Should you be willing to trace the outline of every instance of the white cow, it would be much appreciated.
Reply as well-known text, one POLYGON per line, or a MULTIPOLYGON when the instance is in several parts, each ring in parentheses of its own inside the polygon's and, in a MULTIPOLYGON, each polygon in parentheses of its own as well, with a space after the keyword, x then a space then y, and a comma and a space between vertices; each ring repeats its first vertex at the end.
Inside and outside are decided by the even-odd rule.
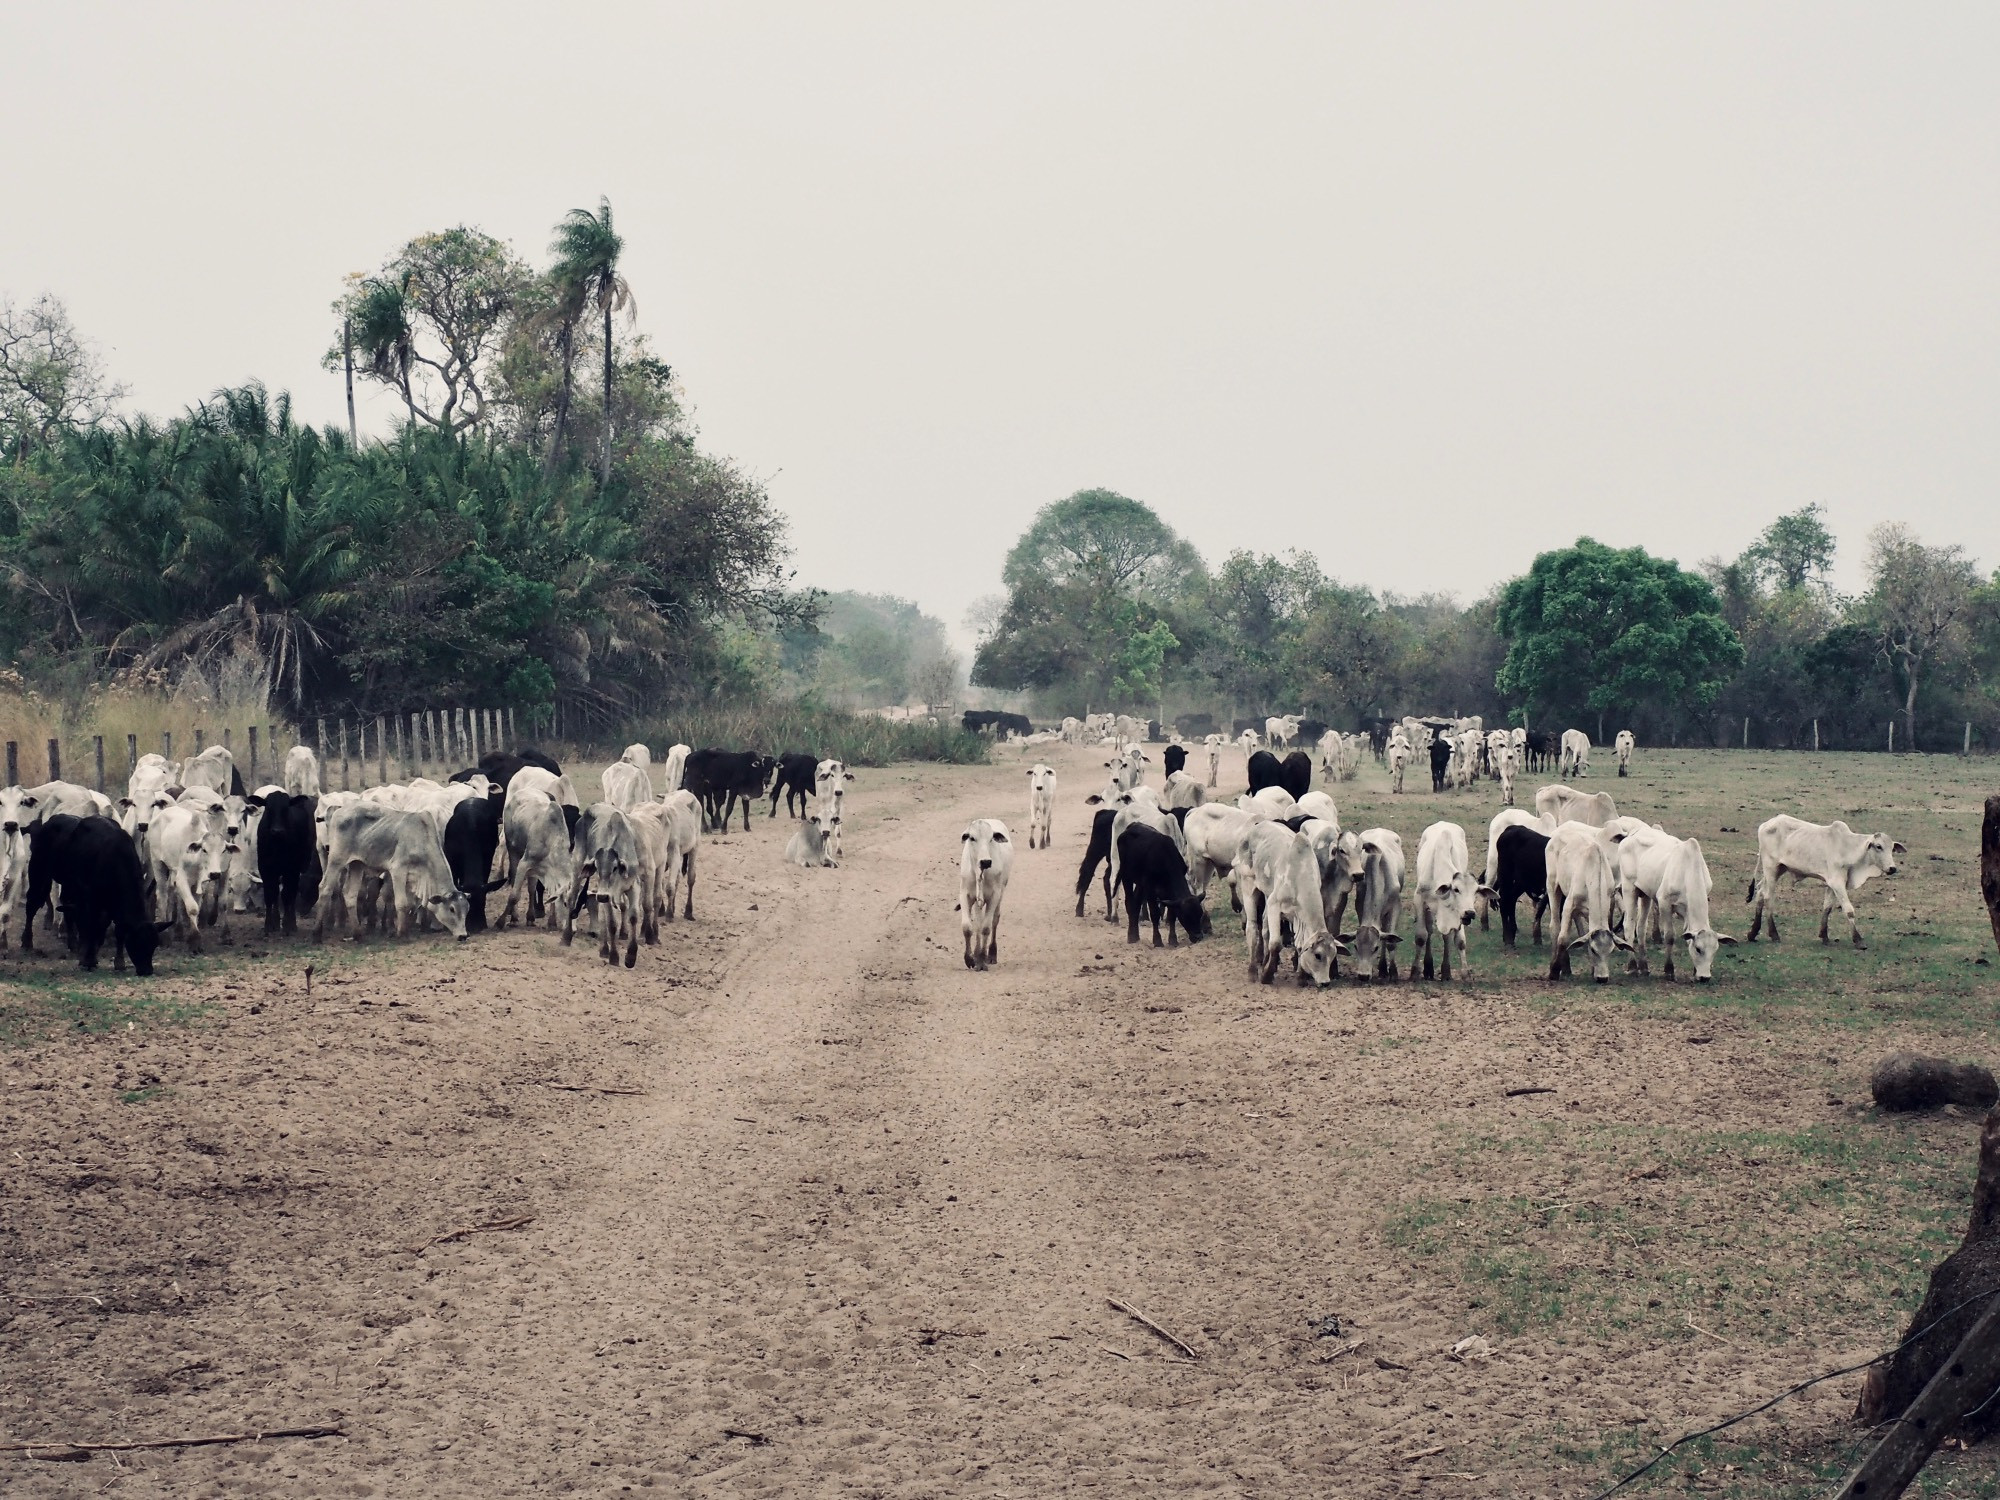
POLYGON ((784 857, 789 862, 807 868, 838 867, 829 849, 832 828, 837 822, 835 815, 814 808, 799 826, 785 848, 784 857))
POLYGON ((1204 743, 1207 753, 1208 766, 1207 787, 1213 790, 1218 783, 1220 761, 1223 747, 1228 743, 1227 737, 1219 733, 1211 733, 1205 737, 1204 743))
POLYGON ((1248 754, 1258 749, 1261 743, 1258 733, 1254 729, 1246 728, 1236 738, 1235 743, 1248 754))
POLYGON ((1782 813, 1761 824, 1758 829, 1759 869, 1746 899, 1757 906, 1748 940, 1755 942, 1762 926, 1768 923, 1772 942, 1779 941, 1773 904, 1779 880, 1788 873, 1801 882, 1811 877, 1820 880, 1827 888, 1820 927, 1820 940, 1828 943, 1828 923, 1836 904, 1849 922, 1852 944, 1865 949, 1855 918, 1852 893, 1876 875, 1894 875, 1906 846, 1882 833, 1864 835, 1853 832, 1842 819, 1820 826, 1782 813))
POLYGON ((467 895, 458 889, 439 842, 436 824, 429 815, 360 802, 336 810, 329 821, 329 851, 314 937, 321 941, 330 921, 344 921, 355 927, 349 939, 358 938, 362 891, 369 882, 379 882, 377 926, 386 926, 392 908, 398 937, 408 937, 420 911, 434 918, 458 941, 466 940, 467 895))
POLYGON ((1341 934, 1341 940, 1351 945, 1357 977, 1364 981, 1376 976, 1398 978, 1395 950, 1401 941, 1398 931, 1405 860, 1400 838, 1391 830, 1379 827, 1365 830, 1359 835, 1362 865, 1355 907, 1356 927, 1354 934, 1341 934))
POLYGON ((1326 928, 1319 862, 1309 841, 1282 824, 1268 820, 1255 823, 1248 831, 1232 872, 1243 913, 1251 979, 1271 983, 1283 944, 1284 928, 1289 925, 1299 964, 1300 985, 1329 983, 1341 944, 1326 928))
POLYGON ((1549 979, 1555 980, 1571 972, 1569 957, 1573 931, 1581 930, 1591 960, 1593 978, 1600 984, 1610 980, 1609 960, 1614 948, 1631 949, 1631 944, 1611 930, 1612 866, 1610 857, 1619 834, 1580 823, 1560 823, 1551 834, 1545 853, 1546 888, 1551 909, 1557 913, 1549 979))
POLYGON ((1268 812, 1260 807, 1245 809, 1218 803, 1209 803, 1189 811, 1184 826, 1190 889, 1198 899, 1205 900, 1210 880, 1216 875, 1230 878, 1250 827, 1269 818, 1268 812))
POLYGON ((1296 813, 1330 823, 1337 834, 1340 827, 1338 812, 1334 799, 1326 792, 1315 789, 1308 791, 1297 799, 1295 805, 1296 813))
POLYGON ((1012 846, 1005 824, 997 819, 983 818, 974 820, 963 833, 960 866, 960 906, 965 966, 982 972, 997 961, 997 934, 1001 907, 1011 870, 1012 846))
POLYGON ((658 851, 659 871, 654 884, 658 920, 673 920, 677 896, 684 880, 686 888, 684 917, 692 920, 695 862, 700 843, 701 823, 699 799, 682 788, 668 793, 660 802, 647 804, 630 813, 636 825, 649 821, 661 827, 665 847, 658 851))
POLYGON ((1262 808, 1270 817, 1287 818, 1297 815, 1299 808, 1297 802, 1288 789, 1278 786, 1267 786, 1254 793, 1239 794, 1237 805, 1241 808, 1262 808))
POLYGON ((1206 790, 1197 778, 1183 769, 1172 773, 1165 779, 1166 809, 1189 809, 1206 804, 1206 790))
POLYGON ((1635 737, 1630 729, 1623 729, 1617 732, 1614 742, 1614 748, 1618 762, 1617 775, 1622 778, 1627 776, 1629 767, 1636 745, 1635 737))
POLYGON ((0 832, 0 949, 4 949, 21 932, 30 873, 31 853, 30 837, 27 830, 18 828, 10 832, 0 832))
POLYGON ((844 799, 846 784, 856 779, 841 759, 829 758, 818 761, 815 771, 815 799, 829 820, 824 826, 828 829, 831 856, 836 860, 842 856, 842 835, 844 815, 844 799))
MULTIPOLYGON (((1418 906, 1416 945, 1423 950, 1423 979, 1432 980, 1434 951, 1442 937, 1442 979, 1451 980, 1453 945, 1458 949, 1460 977, 1469 978, 1465 931, 1474 918, 1477 882, 1470 872, 1467 844, 1463 829, 1455 823, 1440 821, 1428 826, 1421 837, 1417 856, 1416 887, 1418 906)), ((1413 953, 1410 978, 1416 979, 1416 961, 1413 953)))
POLYGON ((1302 715, 1286 715, 1267 718, 1265 722, 1265 736, 1273 747, 1290 747, 1298 733, 1303 719, 1302 715))
POLYGON ((661 765, 662 783, 662 795, 666 796, 682 788, 685 763, 692 750, 687 744, 677 743, 670 747, 661 765))
POLYGON ((1389 741, 1386 754, 1392 781, 1392 793, 1400 795, 1403 791, 1406 771, 1414 756, 1413 746, 1398 732, 1389 741))
POLYGON ((1604 827, 1618 816, 1613 798, 1607 793, 1584 793, 1563 785, 1551 785, 1540 788, 1534 799, 1537 813, 1552 826, 1573 821, 1594 827, 1604 827))
POLYGON ((1589 754, 1592 747, 1588 734, 1581 730, 1572 728, 1563 731, 1560 743, 1559 779, 1568 780, 1573 776, 1581 778, 1588 775, 1589 754))
POLYGON ((311 748, 302 744, 295 744, 286 752, 282 774, 283 789, 292 796, 321 796, 321 770, 317 756, 311 748))
POLYGON ((1053 768, 1043 763, 1038 763, 1027 771, 1030 787, 1029 845, 1031 849, 1049 847, 1052 835, 1053 801, 1057 785, 1057 776, 1053 768))
POLYGON ((1637 972, 1648 972, 1648 931, 1659 927, 1664 947, 1663 977, 1673 980, 1676 942, 1686 942, 1697 982, 1710 982, 1715 955, 1720 945, 1733 945, 1736 939, 1713 929, 1709 903, 1712 882, 1699 841, 1683 840, 1657 830, 1648 829, 1629 834, 1619 843, 1617 865, 1628 936, 1633 942, 1637 972))
POLYGON ((220 828, 212 824, 205 808, 196 804, 173 803, 155 812, 148 832, 148 857, 157 905, 155 917, 162 921, 171 921, 192 952, 199 952, 203 910, 217 906, 226 874, 225 838, 220 828))
MULTIPOLYGON (((653 801, 653 789, 647 765, 630 759, 631 749, 627 749, 626 758, 605 767, 601 775, 600 784, 604 800, 624 811, 653 801)), ((632 747, 644 751, 644 746, 632 747)))
POLYGON ((621 761, 645 769, 650 769, 653 762, 649 747, 641 742, 626 746, 621 755, 621 761))
POLYGON ((558 908, 566 904, 576 875, 569 826, 561 805, 546 791, 528 786, 517 793, 511 781, 502 814, 502 834, 509 858, 511 880, 508 898, 496 928, 518 920, 517 912, 524 911, 532 918, 532 892, 538 881, 544 894, 546 923, 552 929, 558 925, 558 908), (531 898, 524 908, 523 897, 531 898))

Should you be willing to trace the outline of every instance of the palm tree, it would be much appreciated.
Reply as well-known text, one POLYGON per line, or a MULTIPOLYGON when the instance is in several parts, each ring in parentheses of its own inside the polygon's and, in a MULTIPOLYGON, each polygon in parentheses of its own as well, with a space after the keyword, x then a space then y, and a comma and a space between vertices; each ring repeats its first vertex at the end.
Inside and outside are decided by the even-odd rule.
MULTIPOLYGON (((600 483, 608 486, 612 454, 613 347, 612 328, 613 312, 624 311, 629 318, 636 316, 636 306, 628 284, 617 271, 623 241, 614 231, 609 197, 601 198, 598 213, 583 209, 570 211, 557 227, 551 250, 557 261, 552 273, 567 305, 573 300, 580 314, 583 304, 594 302, 603 315, 604 365, 604 437, 600 483)), ((565 408, 567 403, 567 342, 565 346, 565 408)))
POLYGON ((417 420, 410 380, 410 370, 414 352, 414 334, 408 315, 405 288, 399 283, 372 278, 363 282, 352 313, 353 338, 373 377, 398 389, 404 396, 410 425, 415 426, 417 420))

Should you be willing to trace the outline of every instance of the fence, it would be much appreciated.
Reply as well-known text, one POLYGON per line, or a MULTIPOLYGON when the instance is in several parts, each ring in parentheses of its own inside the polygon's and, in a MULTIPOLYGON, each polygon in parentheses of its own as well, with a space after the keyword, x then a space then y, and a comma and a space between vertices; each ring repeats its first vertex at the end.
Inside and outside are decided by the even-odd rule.
MULTIPOLYGON (((432 775, 439 779, 476 762, 482 754, 519 742, 514 709, 458 708, 354 718, 314 719, 311 741, 281 735, 279 724, 247 725, 242 740, 237 742, 233 727, 222 727, 218 744, 229 750, 248 788, 281 779, 284 757, 293 744, 309 743, 319 758, 323 790, 351 790, 395 780, 432 775)), ((88 775, 96 791, 108 792, 105 735, 92 735, 85 744, 51 737, 45 744, 44 776, 33 778, 28 784, 64 779, 64 767, 88 775), (87 759, 88 772, 75 761, 79 749, 87 759)), ((23 785, 21 744, 5 741, 6 785, 23 785)), ((136 734, 125 738, 123 773, 127 780, 136 770, 142 751, 136 734)), ((192 757, 209 745, 207 729, 197 727, 183 753, 192 757)), ((176 755, 173 733, 163 731, 159 753, 170 761, 176 755)), ((34 761, 25 761, 32 775, 34 761)))

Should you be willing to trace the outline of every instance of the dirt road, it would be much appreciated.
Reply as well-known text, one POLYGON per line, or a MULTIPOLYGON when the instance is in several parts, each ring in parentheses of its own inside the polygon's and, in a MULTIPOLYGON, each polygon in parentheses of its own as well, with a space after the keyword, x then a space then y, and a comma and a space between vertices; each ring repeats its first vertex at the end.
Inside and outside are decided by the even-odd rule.
MULTIPOLYGON (((676 923, 630 973, 539 933, 328 951, 286 943, 167 982, 213 1011, 192 1031, 142 1030, 0 1060, 0 1136, 12 1153, 1 1221, 0 1418, 6 1440, 123 1440, 330 1422, 346 1437, 155 1452, 73 1464, 0 1459, 9 1494, 477 1496, 639 1490, 718 1495, 1155 1493, 1550 1494, 1558 1437, 1669 1426, 1750 1402, 1792 1374, 1788 1357, 1716 1338, 1597 1347, 1496 1331, 1490 1311, 1383 1239, 1384 1216, 1415 1192, 1467 1203, 1491 1190, 1437 1143, 1442 1131, 1518 1132, 1581 1116, 1812 1119, 1822 1099, 1746 1099, 1738 1069, 1771 1045, 1723 1026, 1699 1049, 1607 1006, 1558 1016, 1497 991, 1425 985, 1313 992, 1248 984, 1235 931, 1190 952, 1126 947, 1122 930, 1070 912, 1096 755, 1064 753, 1055 848, 1018 854, 994 973, 964 970, 954 909, 957 832, 975 814, 1026 822, 1021 765, 866 771, 850 793, 845 867, 808 873, 779 863, 783 819, 705 846, 693 924, 676 923), (1106 1302, 1127 1299, 1194 1348, 1194 1360, 1106 1302), (532 1223, 424 1247, 434 1235, 525 1215, 532 1223), (1490 1358, 1452 1359, 1452 1344, 1491 1334, 1490 1358)), ((1605 1160, 1524 1160, 1508 1194, 1636 1201, 1660 1187, 1605 1160)), ((1793 1419, 1835 1434, 1852 1390, 1828 1387, 1793 1419)))

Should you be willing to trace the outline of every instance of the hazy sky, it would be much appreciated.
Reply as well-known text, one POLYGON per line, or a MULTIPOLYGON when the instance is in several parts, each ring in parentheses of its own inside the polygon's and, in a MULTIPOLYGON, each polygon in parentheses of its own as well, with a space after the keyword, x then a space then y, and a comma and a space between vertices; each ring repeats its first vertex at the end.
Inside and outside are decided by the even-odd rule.
POLYGON ((1472 596, 1581 533, 1682 558, 1735 553, 1780 511, 1824 501, 1843 545, 1839 582, 1858 584, 1867 529, 1891 516, 1996 564, 2000 430, 2000 6, 1974 5, 1048 5, 91 5, 69 1, 0 10, 0 293, 58 293, 145 410, 172 411, 249 376, 289 390, 310 420, 340 417, 340 381, 318 368, 340 282, 425 229, 476 223, 539 263, 562 212, 612 197, 644 328, 682 377, 708 445, 764 475, 791 522, 800 581, 910 595, 954 626, 1039 504, 1092 484, 1147 500, 1207 554, 1306 547, 1343 580, 1472 596))

